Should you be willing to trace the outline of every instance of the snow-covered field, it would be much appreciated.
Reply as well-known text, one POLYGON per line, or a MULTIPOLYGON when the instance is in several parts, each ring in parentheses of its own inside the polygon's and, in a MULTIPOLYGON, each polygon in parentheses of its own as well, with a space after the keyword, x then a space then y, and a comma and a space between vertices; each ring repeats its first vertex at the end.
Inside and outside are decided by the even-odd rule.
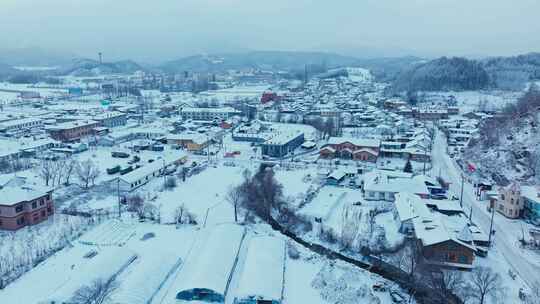
POLYGON ((221 166, 216 168, 210 167, 198 174, 186 179, 185 183, 179 182, 178 186, 174 189, 157 193, 157 198, 151 202, 155 206, 160 207, 162 216, 162 222, 166 223, 170 223, 174 222, 174 218, 175 210, 183 204, 189 212, 193 213, 196 217, 198 223, 210 225, 234 221, 234 214, 232 205, 225 198, 225 194, 230 186, 236 186, 241 183, 243 169, 239 167, 231 167, 221 166))

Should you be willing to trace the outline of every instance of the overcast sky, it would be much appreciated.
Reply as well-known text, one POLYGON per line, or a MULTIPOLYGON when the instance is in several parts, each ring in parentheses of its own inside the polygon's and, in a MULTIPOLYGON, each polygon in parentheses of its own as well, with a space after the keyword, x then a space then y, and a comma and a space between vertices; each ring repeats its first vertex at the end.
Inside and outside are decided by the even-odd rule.
POLYGON ((436 56, 443 55, 508 55, 540 50, 540 0, 259 0, 0 0, 0 48, 39 47, 71 52, 83 56, 93 56, 102 50, 106 58, 127 58, 150 61, 160 61, 203 52, 215 53, 242 50, 302 50, 331 51, 360 56, 386 56, 407 54, 436 56))

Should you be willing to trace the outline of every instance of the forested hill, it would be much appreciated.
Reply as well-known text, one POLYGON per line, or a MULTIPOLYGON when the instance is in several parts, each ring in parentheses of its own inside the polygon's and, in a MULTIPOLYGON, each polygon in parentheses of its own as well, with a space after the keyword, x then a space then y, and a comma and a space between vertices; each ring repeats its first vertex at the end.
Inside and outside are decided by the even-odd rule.
POLYGON ((428 91, 451 90, 474 90, 490 88, 509 90, 523 90, 528 82, 540 79, 540 53, 530 53, 522 55, 510 57, 493 57, 480 60, 471 60, 464 58, 456 57, 450 58, 444 57, 426 62, 417 63, 402 70, 393 82, 394 91, 417 91, 421 90, 428 91))
POLYGON ((396 91, 431 91, 454 90, 460 91, 463 90, 475 90, 487 88, 490 84, 490 79, 489 75, 480 62, 457 57, 450 58, 442 57, 441 58, 415 65, 406 70, 402 71, 394 81, 393 86, 396 91))

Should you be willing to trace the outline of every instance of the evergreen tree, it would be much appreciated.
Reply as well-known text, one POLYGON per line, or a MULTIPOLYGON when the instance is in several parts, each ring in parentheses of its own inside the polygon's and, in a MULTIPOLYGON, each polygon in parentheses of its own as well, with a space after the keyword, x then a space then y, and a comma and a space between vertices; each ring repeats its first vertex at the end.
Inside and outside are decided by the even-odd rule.
POLYGON ((404 172, 409 173, 413 173, 413 170, 412 165, 410 161, 411 160, 407 160, 407 162, 404 168, 404 172))

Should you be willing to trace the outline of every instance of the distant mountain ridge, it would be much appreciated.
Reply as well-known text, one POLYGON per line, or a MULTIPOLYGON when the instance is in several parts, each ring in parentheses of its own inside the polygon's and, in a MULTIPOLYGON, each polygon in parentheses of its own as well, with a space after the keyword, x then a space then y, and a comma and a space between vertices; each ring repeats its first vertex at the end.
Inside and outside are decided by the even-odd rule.
POLYGON ((83 58, 74 60, 71 64, 58 69, 55 73, 59 75, 86 76, 93 76, 107 74, 130 74, 140 70, 146 70, 141 65, 131 60, 125 60, 113 62, 107 62, 101 63, 96 60, 83 58))
POLYGON ((291 71, 303 69, 305 65, 317 64, 329 67, 341 67, 354 64, 359 59, 352 57, 339 55, 334 53, 312 52, 276 51, 250 51, 252 52, 203 55, 196 55, 182 58, 164 63, 159 68, 165 71, 178 73, 184 71, 207 72, 215 72, 224 71, 230 69, 244 69, 248 68, 291 71))

